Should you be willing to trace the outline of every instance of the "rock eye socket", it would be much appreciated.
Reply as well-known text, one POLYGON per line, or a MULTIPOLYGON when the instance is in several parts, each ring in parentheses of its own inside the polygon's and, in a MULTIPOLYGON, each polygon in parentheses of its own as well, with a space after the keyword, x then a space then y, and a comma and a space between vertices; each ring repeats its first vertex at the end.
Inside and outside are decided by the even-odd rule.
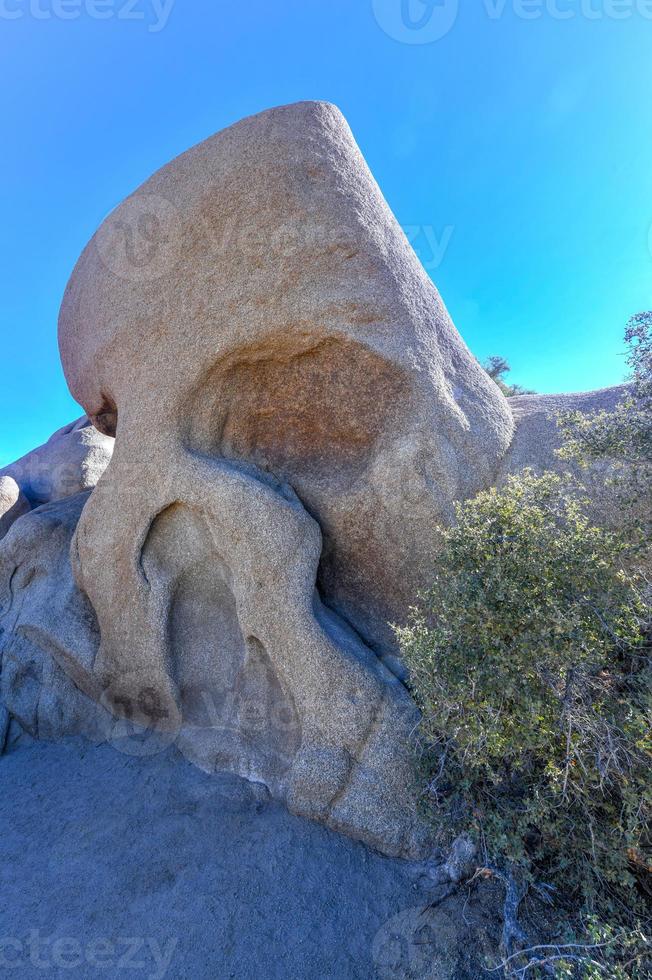
POLYGON ((99 411, 89 416, 92 423, 102 434, 115 438, 117 429, 117 423, 118 415, 117 408, 113 400, 109 397, 103 394, 103 401, 99 411))

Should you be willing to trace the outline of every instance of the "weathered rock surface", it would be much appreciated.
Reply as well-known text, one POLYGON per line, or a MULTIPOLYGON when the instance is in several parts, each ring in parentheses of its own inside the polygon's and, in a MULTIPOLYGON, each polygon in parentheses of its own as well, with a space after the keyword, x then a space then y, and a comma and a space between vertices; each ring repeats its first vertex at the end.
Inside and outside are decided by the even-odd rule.
MULTIPOLYGON (((174 583, 174 604, 164 629, 169 637, 169 676, 153 673, 133 693, 128 672, 108 679, 97 667, 100 634, 93 607, 73 578, 70 560, 71 541, 89 493, 39 507, 14 525, 0 546, 0 699, 14 720, 32 736, 47 739, 80 733, 96 741, 109 741, 129 754, 148 755, 173 742, 192 761, 209 771, 231 770, 266 785, 296 813, 322 821, 387 852, 402 855, 421 853, 427 840, 409 797, 412 776, 407 743, 416 713, 404 687, 344 623, 320 604, 314 585, 320 538, 317 526, 294 497, 236 472, 227 475, 244 499, 230 513, 239 513, 243 523, 224 528, 218 550, 201 517, 181 504, 162 513, 143 557, 143 573, 159 590, 153 601, 170 602, 166 592, 174 583), (161 701, 162 684, 175 683, 180 700, 170 705, 161 701), (242 529, 253 533, 253 542, 267 541, 268 551, 249 541, 242 529), (109 710, 128 716, 129 724, 115 720, 109 710), (286 652, 282 645, 286 635, 294 645, 286 652), (267 652, 280 650, 275 664, 267 652), (264 507, 257 495, 270 495, 264 507), (270 512, 277 524, 265 524, 270 512)), ((159 639, 143 633, 142 646, 159 639)), ((118 620, 121 602, 113 608, 118 620)))
POLYGON ((627 384, 603 389, 579 393, 543 395, 521 395, 509 399, 516 425, 513 441, 505 458, 504 472, 517 472, 527 466, 540 473, 546 470, 559 471, 567 470, 570 466, 556 455, 556 450, 562 445, 556 421, 556 414, 563 411, 577 411, 587 414, 603 411, 613 411, 618 403, 626 397, 628 390, 627 384))
POLYGON ((367 168, 340 112, 326 103, 304 103, 253 116, 199 145, 165 167, 113 212, 84 251, 67 287, 58 327, 62 360, 71 390, 100 430, 117 438, 113 459, 82 514, 73 545, 75 578, 97 614, 101 640, 93 670, 115 710, 168 730, 196 728, 193 750, 202 764, 231 768, 264 782, 297 813, 313 816, 393 853, 411 853, 420 845, 410 806, 408 737, 416 719, 408 694, 392 672, 393 636, 388 622, 401 618, 427 576, 437 541, 434 524, 451 516, 453 502, 494 481, 514 428, 507 402, 467 350, 367 168), (270 716, 250 722, 236 706, 241 701, 274 706, 270 716))
POLYGON ((61 501, 39 507, 14 524, 0 545, 0 701, 24 730, 34 737, 47 739, 75 734, 105 740, 109 716, 98 704, 102 692, 93 677, 93 665, 99 642, 99 635, 93 609, 74 581, 69 559, 70 542, 88 493, 82 493, 61 501))
POLYGON ((569 472, 579 479, 586 491, 589 512, 592 518, 601 525, 616 528, 633 515, 624 512, 612 485, 613 464, 607 460, 599 460, 582 469, 574 463, 560 458, 557 454, 562 442, 556 418, 558 412, 577 411, 587 414, 604 411, 611 412, 628 394, 628 384, 587 392, 566 394, 516 396, 510 400, 516 424, 514 439, 505 460, 500 481, 526 467, 537 473, 551 471, 560 473, 569 472))
POLYGON ((417 716, 396 661, 390 621, 400 621, 428 578, 438 543, 436 525, 451 520, 454 503, 522 468, 556 463, 555 407, 593 407, 592 396, 528 396, 507 401, 470 355, 374 182, 339 111, 324 103, 304 103, 246 119, 168 164, 111 214, 82 254, 65 293, 59 328, 62 362, 72 391, 98 429, 82 419, 5 472, 8 501, 19 487, 35 510, 15 523, 0 546, 0 682, 3 702, 20 728, 40 738, 80 733, 143 756, 171 743, 209 772, 228 770, 265 785, 296 814, 319 820, 391 855, 422 856, 430 840, 416 813, 410 743, 417 716))
POLYGON ((14 520, 34 507, 71 496, 95 486, 108 464, 113 450, 114 440, 98 431, 89 421, 87 417, 83 417, 54 433, 47 442, 10 465, 0 469, 0 539, 5 535, 14 520), (14 485, 19 488, 19 496, 15 497, 14 485))
POLYGON ((10 475, 0 476, 0 539, 2 539, 15 521, 30 510, 30 503, 23 493, 20 487, 10 475))
MULTIPOLYGON (((176 465, 190 469, 189 456, 244 460, 290 483, 325 535, 319 582, 325 600, 348 619, 376 651, 388 652, 394 643, 387 622, 401 617, 423 580, 435 541, 429 527, 452 513, 452 501, 491 483, 512 436, 512 418, 505 399, 472 357, 454 327, 439 296, 385 202, 338 109, 323 103, 305 103, 264 112, 217 134, 164 167, 112 213, 85 250, 66 289, 59 325, 61 356, 70 388, 99 428, 113 435, 119 421, 121 447, 108 476, 118 492, 162 482, 173 499, 170 477, 176 465)), ((132 535, 130 503, 121 508, 121 533, 132 535)))

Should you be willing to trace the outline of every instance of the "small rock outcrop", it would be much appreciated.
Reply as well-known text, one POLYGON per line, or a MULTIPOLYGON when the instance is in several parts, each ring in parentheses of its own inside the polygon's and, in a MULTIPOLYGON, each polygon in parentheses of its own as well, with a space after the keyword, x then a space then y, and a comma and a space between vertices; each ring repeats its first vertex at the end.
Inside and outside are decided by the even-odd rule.
POLYGON ((87 417, 83 417, 55 432, 46 443, 0 470, 0 539, 5 535, 15 520, 35 507, 65 498, 94 487, 109 463, 113 449, 114 439, 100 433, 91 423, 87 417))
POLYGON ((579 393, 549 394, 516 396, 509 400, 514 416, 516 427, 513 440, 504 462, 499 483, 509 474, 516 473, 527 467, 538 473, 546 471, 569 473, 578 478, 585 489, 589 512, 592 518, 601 525, 615 529, 622 526, 623 520, 631 519, 631 514, 625 514, 612 485, 613 462, 606 459, 597 460, 582 469, 576 463, 560 458, 557 452, 564 442, 556 420, 559 413, 574 412, 589 414, 614 411, 618 404, 628 397, 629 385, 625 385, 579 393))
POLYGON ((74 583, 69 555, 71 539, 89 493, 82 493, 38 508, 16 521, 0 545, 0 701, 23 730, 35 738, 53 739, 66 735, 81 734, 96 740, 104 740, 107 732, 107 717, 100 706, 101 690, 93 678, 92 669, 99 639, 93 609, 74 583))
POLYGON ((30 511, 30 503, 15 480, 9 475, 0 476, 0 539, 3 538, 16 519, 30 511))
POLYGON ((521 395, 508 399, 516 424, 513 440, 505 459, 504 470, 508 472, 517 472, 527 466, 540 473, 546 470, 561 471, 570 467, 555 454, 562 442, 556 420, 557 414, 561 412, 580 412, 586 414, 603 411, 612 412, 628 395, 629 385, 622 385, 582 393, 521 395))

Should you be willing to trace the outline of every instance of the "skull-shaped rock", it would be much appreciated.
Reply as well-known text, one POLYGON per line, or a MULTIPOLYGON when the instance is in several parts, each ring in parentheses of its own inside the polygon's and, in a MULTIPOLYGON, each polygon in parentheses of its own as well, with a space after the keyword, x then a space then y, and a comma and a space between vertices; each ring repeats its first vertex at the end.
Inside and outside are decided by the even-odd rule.
POLYGON ((97 613, 102 640, 95 667, 116 710, 134 711, 162 726, 179 724, 203 764, 225 765, 264 781, 296 811, 317 817, 394 853, 414 853, 418 834, 404 801, 408 771, 405 744, 415 720, 410 698, 394 674, 392 621, 399 621, 427 577, 430 558, 437 547, 436 522, 450 519, 453 502, 493 482, 514 427, 507 403, 467 350, 369 172, 339 111, 325 103, 303 103, 248 118, 192 149, 157 173, 110 216, 84 251, 67 288, 60 317, 60 350, 70 388, 101 432, 117 436, 113 459, 82 513, 73 548, 77 580, 97 613))

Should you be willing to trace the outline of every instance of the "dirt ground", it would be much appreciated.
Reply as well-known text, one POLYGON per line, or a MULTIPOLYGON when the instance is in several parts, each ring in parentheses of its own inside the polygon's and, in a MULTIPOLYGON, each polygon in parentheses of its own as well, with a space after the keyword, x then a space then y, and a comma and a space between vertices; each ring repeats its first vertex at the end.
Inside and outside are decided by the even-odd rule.
POLYGON ((0 759, 0 975, 19 978, 161 978, 288 980, 375 978, 382 980, 460 980, 483 976, 483 954, 494 950, 497 927, 489 895, 463 890, 430 911, 426 907, 436 896, 419 866, 383 857, 316 824, 292 816, 260 787, 231 776, 210 776, 191 766, 172 749, 142 759, 80 740, 16 745, 0 759))

